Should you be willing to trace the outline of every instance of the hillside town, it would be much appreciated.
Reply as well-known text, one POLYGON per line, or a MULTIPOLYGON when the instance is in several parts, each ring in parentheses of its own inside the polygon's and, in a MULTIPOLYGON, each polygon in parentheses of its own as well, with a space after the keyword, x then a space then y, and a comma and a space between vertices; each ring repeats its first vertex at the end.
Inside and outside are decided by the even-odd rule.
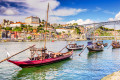
MULTIPOLYGON (((40 20, 40 18, 38 17, 31 16, 24 19, 26 20, 22 22, 14 22, 9 20, 3 19, 2 23, 0 25, 0 40, 5 41, 35 41, 44 40, 45 29, 45 25, 46 21, 44 20, 40 20)), ((77 39, 84 39, 85 41, 85 37, 81 37, 80 35, 84 34, 86 30, 85 29, 83 26, 79 26, 76 24, 67 24, 63 25, 54 23, 54 24, 47 23, 48 27, 47 28, 47 40, 71 40, 76 38, 77 39)))
MULTIPOLYGON (((41 20, 39 17, 29 16, 31 17, 27 17, 26 16, 25 21, 21 22, 20 21, 18 22, 14 22, 9 20, 3 19, 2 23, 0 25, 0 41, 6 42, 10 41, 14 42, 18 42, 19 40, 19 42, 23 41, 21 42, 28 41, 37 41, 44 40, 45 34, 46 31, 47 33, 47 40, 86 40, 86 35, 87 31, 88 31, 92 28, 94 27, 92 26, 87 26, 85 27, 81 25, 76 24, 78 23, 70 24, 59 24, 55 23, 53 24, 47 23, 48 27, 47 28, 47 32, 45 28, 46 21, 45 20, 41 20)), ((101 26, 101 27, 97 29, 94 31, 94 35, 97 36, 110 36, 115 35, 114 33, 114 29, 112 29, 106 28, 101 26)), ((117 30, 116 35, 118 35, 119 37, 120 30, 117 30)), ((93 34, 93 33, 91 34, 92 36, 93 34)))

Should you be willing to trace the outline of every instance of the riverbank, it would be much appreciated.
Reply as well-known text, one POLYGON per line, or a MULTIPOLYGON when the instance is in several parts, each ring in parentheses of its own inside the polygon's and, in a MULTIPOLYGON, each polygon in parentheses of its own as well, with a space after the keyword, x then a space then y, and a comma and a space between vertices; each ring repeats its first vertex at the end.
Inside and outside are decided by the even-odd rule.
MULTIPOLYGON (((0 40, 0 42, 34 42, 45 41, 41 39, 42 40, 38 39, 40 40, 25 40, 15 39, 9 40, 11 39, 4 39, 0 40)), ((86 39, 48 39, 50 40, 46 40, 49 41, 86 41, 86 39)))
POLYGON ((120 80, 120 71, 116 72, 115 72, 109 75, 108 75, 101 79, 102 80, 120 80))
MULTIPOLYGON (((34 42, 45 41, 42 39, 36 39, 38 40, 35 39, 31 40, 33 39, 29 40, 26 39, 25 41, 25 39, 0 39, 0 42, 34 42)), ((70 38, 72 39, 47 39, 47 41, 86 41, 88 39, 74 39, 70 38)), ((114 40, 114 38, 104 38, 102 39, 95 39, 98 40, 114 40)), ((120 40, 120 39, 116 39, 119 40, 120 40)), ((90 40, 92 40, 91 38, 90 40)))

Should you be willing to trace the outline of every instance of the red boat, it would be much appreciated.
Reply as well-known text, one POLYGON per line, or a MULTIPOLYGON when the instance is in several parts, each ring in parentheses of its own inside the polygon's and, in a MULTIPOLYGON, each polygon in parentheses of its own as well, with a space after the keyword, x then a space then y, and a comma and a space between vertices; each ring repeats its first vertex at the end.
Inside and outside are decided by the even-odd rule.
MULTIPOLYGON (((31 67, 39 66, 51 63, 63 60, 71 57, 73 53, 73 51, 68 52, 64 53, 49 53, 51 54, 43 53, 47 51, 43 51, 47 49, 42 48, 42 50, 37 48, 33 48, 35 49, 31 49, 32 52, 33 50, 36 51, 42 51, 42 57, 40 56, 36 57, 32 57, 27 60, 21 61, 7 60, 10 62, 22 68, 31 67)), ((32 55, 35 53, 31 54, 32 55)))

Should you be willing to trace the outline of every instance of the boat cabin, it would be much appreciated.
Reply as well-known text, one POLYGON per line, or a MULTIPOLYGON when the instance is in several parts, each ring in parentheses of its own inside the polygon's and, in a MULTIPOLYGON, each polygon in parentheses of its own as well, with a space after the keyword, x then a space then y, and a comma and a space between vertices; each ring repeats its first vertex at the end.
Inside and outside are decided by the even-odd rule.
POLYGON ((69 48, 73 48, 77 47, 77 46, 76 42, 75 44, 69 44, 69 48))
POLYGON ((47 48, 37 48, 33 47, 30 49, 31 53, 31 57, 28 59, 33 60, 41 60, 50 58, 54 58, 59 57, 65 55, 64 53, 55 53, 51 51, 47 51, 47 48))
POLYGON ((37 48, 33 47, 29 50, 31 51, 31 56, 30 60, 41 60, 49 58, 49 54, 45 51, 47 51, 47 48, 37 48))

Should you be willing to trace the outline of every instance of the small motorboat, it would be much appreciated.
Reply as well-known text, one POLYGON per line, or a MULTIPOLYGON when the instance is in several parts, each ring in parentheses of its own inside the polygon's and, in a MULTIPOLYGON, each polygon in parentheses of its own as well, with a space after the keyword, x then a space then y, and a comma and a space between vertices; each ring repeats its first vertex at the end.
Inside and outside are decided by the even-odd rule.
POLYGON ((66 48, 69 50, 82 50, 84 47, 84 45, 77 45, 76 43, 74 44, 69 44, 66 48))

